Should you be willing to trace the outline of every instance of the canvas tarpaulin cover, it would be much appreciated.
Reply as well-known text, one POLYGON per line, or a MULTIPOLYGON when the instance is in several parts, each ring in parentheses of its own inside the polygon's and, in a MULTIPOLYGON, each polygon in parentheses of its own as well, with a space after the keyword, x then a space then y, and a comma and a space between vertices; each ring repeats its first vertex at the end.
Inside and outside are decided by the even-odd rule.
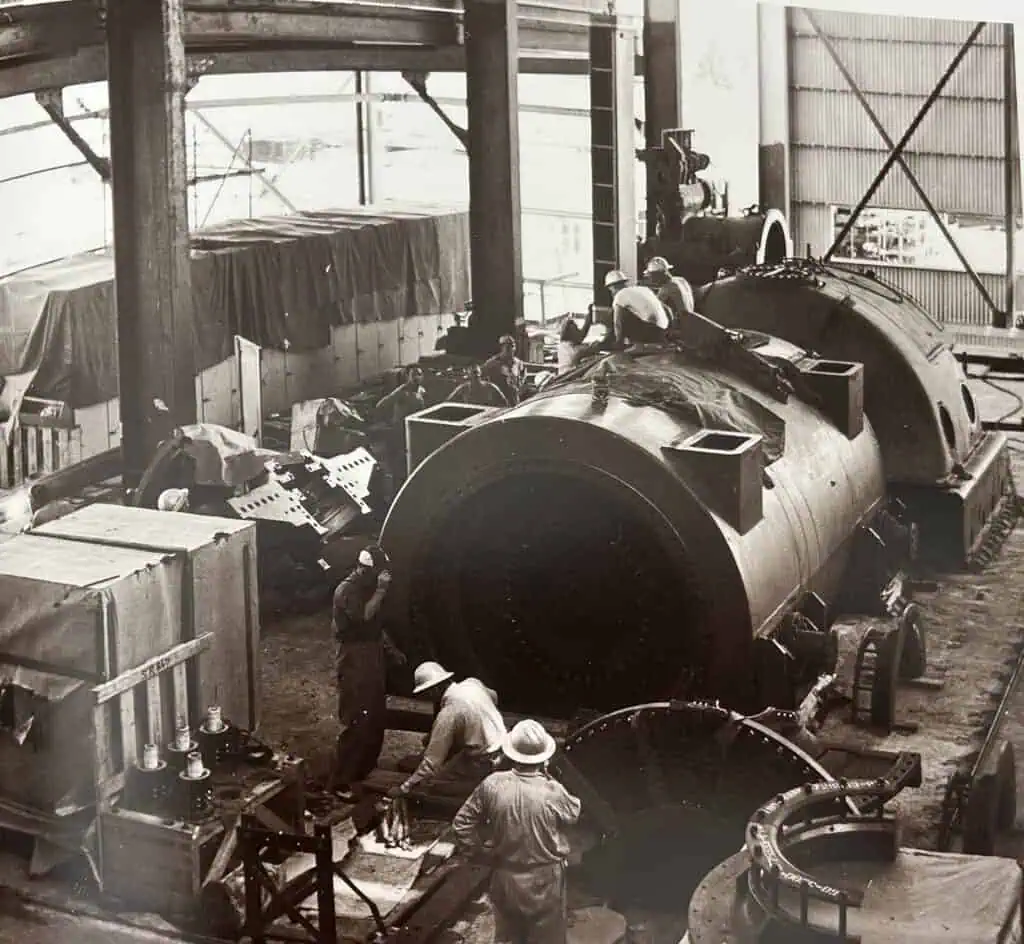
POLYGON ((785 421, 737 387, 734 378, 705 361, 690 361, 682 351, 667 351, 646 356, 612 355, 563 375, 545 386, 536 397, 557 396, 569 385, 580 379, 590 380, 598 371, 607 370, 610 393, 638 405, 655 407, 681 417, 702 429, 721 429, 764 436, 764 453, 768 462, 773 462, 783 455, 785 444, 785 421))
MULTIPOLYGON (((861 886, 865 892, 861 906, 848 911, 848 933, 859 937, 863 944, 934 944, 945 940, 959 944, 1019 944, 1020 872, 1014 860, 995 857, 977 857, 902 848, 893 863, 863 865, 872 872, 864 888, 862 875, 852 882, 843 865, 814 866, 814 877, 832 884, 861 886)), ((810 918, 826 925, 835 922, 836 905, 811 901, 810 918)), ((786 892, 780 899, 789 912, 799 914, 798 894, 786 892)))
MULTIPOLYGON (((435 207, 410 208, 372 207, 354 210, 329 210, 222 224, 193 234, 192 288, 194 303, 192 327, 198 371, 231 357, 234 334, 260 345, 280 350, 309 351, 329 345, 331 325, 374 322, 461 310, 469 298, 469 236, 468 213, 435 207)), ((107 252, 74 257, 0 279, 0 374, 8 383, 3 397, 9 409, 30 386, 38 396, 63 400, 77 408, 113 399, 118 394, 113 256, 107 252)))

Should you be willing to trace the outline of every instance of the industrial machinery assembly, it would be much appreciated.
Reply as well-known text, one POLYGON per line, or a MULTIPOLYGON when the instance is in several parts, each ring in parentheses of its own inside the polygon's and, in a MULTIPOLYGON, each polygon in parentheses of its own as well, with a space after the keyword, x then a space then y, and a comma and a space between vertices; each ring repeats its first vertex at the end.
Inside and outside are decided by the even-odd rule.
POLYGON ((651 698, 712 697, 742 709, 792 705, 800 683, 828 670, 825 638, 832 618, 851 602, 851 588, 873 599, 907 562, 922 527, 932 550, 954 548, 944 566, 961 566, 1010 486, 1004 437, 983 431, 960 369, 931 319, 901 294, 864 278, 815 272, 814 264, 790 260, 751 268, 707 288, 702 314, 687 318, 677 342, 611 354, 556 379, 533 398, 510 410, 444 406, 409 419, 410 466, 419 463, 389 513, 382 539, 397 564, 393 617, 443 659, 494 680, 517 709, 558 714, 584 708, 607 709, 651 698), (786 691, 779 677, 808 657, 811 675, 786 691), (814 639, 793 636, 795 618, 818 630, 818 661, 807 655, 814 639), (450 440, 423 459, 417 443, 450 440))

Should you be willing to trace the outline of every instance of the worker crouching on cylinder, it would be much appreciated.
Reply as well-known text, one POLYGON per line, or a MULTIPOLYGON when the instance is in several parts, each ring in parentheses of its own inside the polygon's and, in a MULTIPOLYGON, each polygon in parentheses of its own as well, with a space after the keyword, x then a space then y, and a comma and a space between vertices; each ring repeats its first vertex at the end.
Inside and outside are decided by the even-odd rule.
POLYGON ((414 674, 414 694, 427 697, 434 703, 436 714, 425 751, 415 770, 405 782, 390 793, 391 798, 405 796, 421 783, 429 782, 435 791, 465 796, 485 777, 495 769, 506 733, 505 722, 497 708, 497 694, 473 677, 454 683, 454 674, 435 662, 426 662, 417 667, 414 674))
POLYGON ((496 867, 489 890, 495 917, 495 944, 567 944, 567 914, 566 861, 570 851, 566 829, 578 823, 582 803, 547 773, 547 763, 556 751, 555 741, 539 722, 524 719, 513 728, 502 749, 514 768, 492 774, 478 786, 454 818, 453 828, 459 844, 486 857, 496 867))
POLYGON ((351 787, 364 780, 375 768, 383 745, 386 728, 386 661, 389 657, 399 664, 405 663, 405 657, 390 640, 381 623, 381 610, 391 582, 387 554, 377 545, 370 545, 359 553, 357 566, 335 591, 333 601, 333 624, 337 644, 338 721, 341 728, 337 741, 336 758, 329 789, 343 799, 351 799, 351 787))
POLYGON ((614 343, 619 349, 629 344, 660 343, 665 340, 665 333, 669 325, 669 317, 666 308, 651 289, 646 286, 633 284, 629 277, 620 271, 614 270, 606 275, 605 284, 612 296, 614 343))

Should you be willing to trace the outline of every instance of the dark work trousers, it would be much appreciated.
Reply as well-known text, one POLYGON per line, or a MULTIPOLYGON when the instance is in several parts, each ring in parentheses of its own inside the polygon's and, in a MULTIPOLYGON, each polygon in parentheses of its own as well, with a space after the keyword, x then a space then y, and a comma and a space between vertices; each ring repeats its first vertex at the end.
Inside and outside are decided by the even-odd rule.
POLYGON ((490 896, 495 918, 495 944, 567 944, 567 891, 565 866, 560 862, 535 867, 527 871, 517 871, 498 868, 494 873, 490 888, 490 896))
POLYGON ((342 644, 339 648, 337 667, 339 731, 332 787, 343 788, 363 781, 376 767, 383 745, 386 727, 386 664, 383 642, 375 641, 342 644))
POLYGON ((644 321, 628 310, 616 309, 615 315, 616 319, 615 330, 616 337, 622 338, 631 344, 660 343, 665 342, 665 329, 644 321))

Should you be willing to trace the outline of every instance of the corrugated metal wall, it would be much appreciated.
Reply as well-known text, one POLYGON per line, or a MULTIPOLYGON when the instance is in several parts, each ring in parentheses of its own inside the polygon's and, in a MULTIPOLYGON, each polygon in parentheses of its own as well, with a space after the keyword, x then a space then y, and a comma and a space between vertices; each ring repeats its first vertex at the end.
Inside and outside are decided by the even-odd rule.
MULTIPOLYGON (((790 8, 792 214, 795 245, 803 252, 809 243, 813 255, 823 255, 833 240, 831 206, 853 207, 859 202, 887 157, 888 150, 801 9, 790 8)), ((986 26, 908 145, 904 156, 931 200, 941 212, 1002 218, 1005 211, 1004 160, 1004 56, 1002 26, 986 26)), ((899 140, 972 29, 972 23, 817 11, 813 14, 892 139, 899 140)), ((965 272, 873 266, 948 323, 989 324, 993 315, 965 272)), ((907 210, 925 210, 901 169, 895 165, 868 205, 907 210)), ((1006 299, 1002 275, 979 273, 997 306, 1006 299)))

